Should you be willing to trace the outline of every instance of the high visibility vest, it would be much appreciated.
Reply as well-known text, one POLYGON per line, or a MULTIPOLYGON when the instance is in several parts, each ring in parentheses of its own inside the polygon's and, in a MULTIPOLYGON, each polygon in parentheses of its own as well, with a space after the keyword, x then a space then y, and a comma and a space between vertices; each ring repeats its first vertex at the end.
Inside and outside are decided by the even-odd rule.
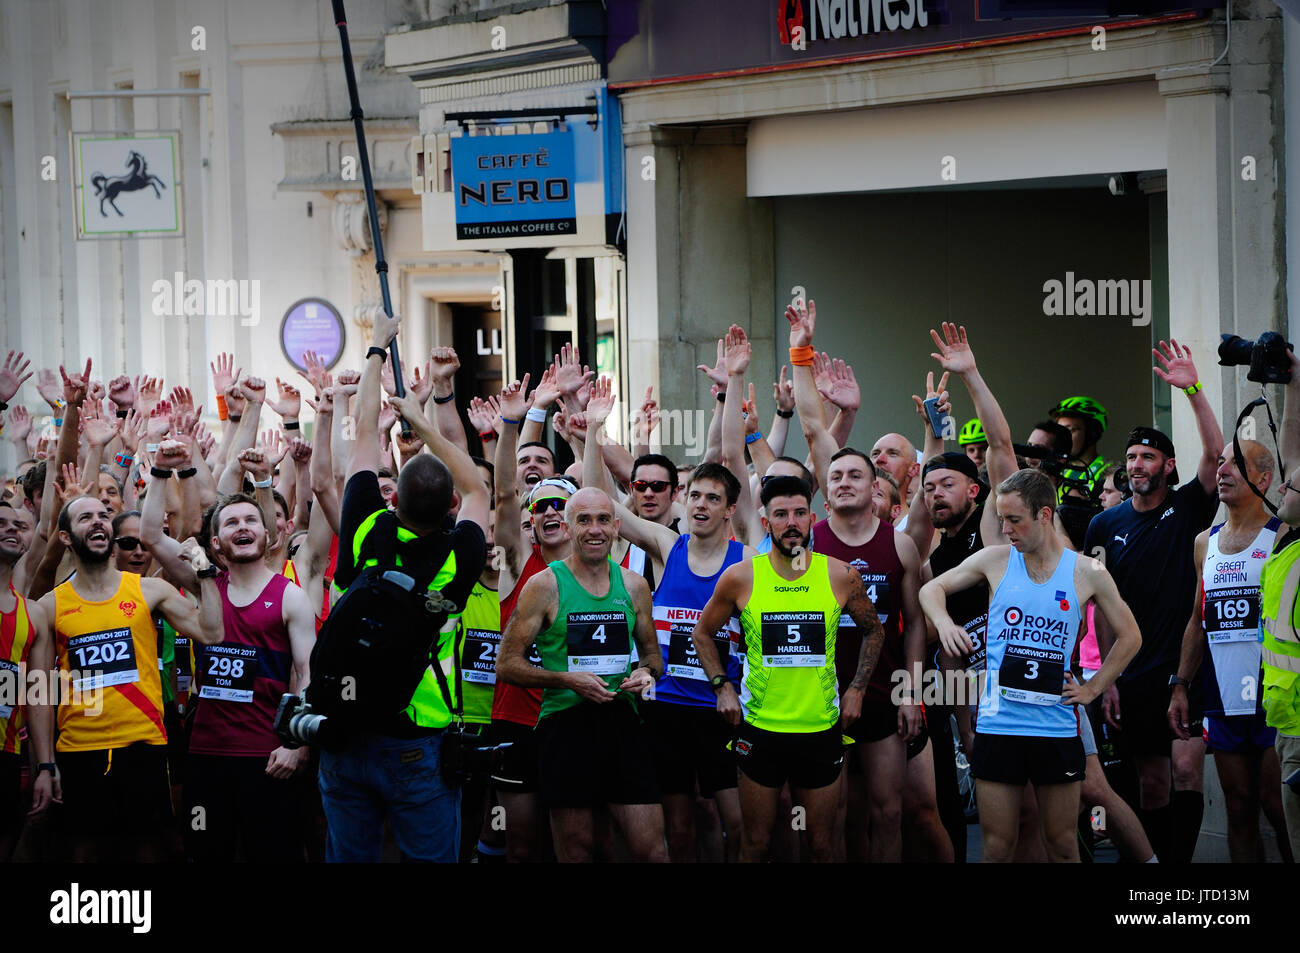
MULTIPOLYGON (((442 692, 431 661, 404 712, 415 726, 427 728, 445 728, 452 722, 452 713, 442 692)), ((462 612, 448 615, 439 633, 435 652, 436 662, 442 670, 450 691, 458 697, 462 689, 456 679, 455 652, 455 635, 462 612)), ((379 517, 386 514, 388 510, 379 510, 369 516, 361 523, 353 537, 352 559, 359 572, 379 564, 372 547, 368 558, 362 559, 363 548, 379 517)), ((457 567, 454 549, 448 555, 428 587, 428 591, 440 590, 455 579, 457 567)), ((399 543, 410 543, 418 538, 417 534, 399 525, 396 530, 399 543)), ((396 557, 398 568, 402 567, 402 560, 399 552, 396 557)), ((342 590, 335 581, 333 587, 342 594, 342 590)))
POLYGON ((1263 703, 1267 724, 1283 734, 1300 736, 1300 611, 1296 598, 1300 587, 1300 546, 1293 543, 1271 554, 1263 566, 1261 584, 1261 625, 1262 633, 1263 703))

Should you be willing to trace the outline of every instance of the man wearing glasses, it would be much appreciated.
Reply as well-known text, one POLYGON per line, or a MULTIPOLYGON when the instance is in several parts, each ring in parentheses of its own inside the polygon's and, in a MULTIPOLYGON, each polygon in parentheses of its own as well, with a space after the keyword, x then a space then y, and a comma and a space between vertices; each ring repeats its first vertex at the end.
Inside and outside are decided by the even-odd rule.
MULTIPOLYGON (((679 520, 673 500, 678 487, 676 466, 661 454, 647 454, 637 458, 633 464, 629 508, 639 518, 665 527, 675 534, 679 533, 679 520)), ((663 578, 664 564, 658 552, 645 550, 634 543, 628 543, 622 557, 614 556, 620 565, 644 577, 652 593, 657 589, 656 581, 663 578)), ((616 541, 615 554, 621 548, 616 541)))

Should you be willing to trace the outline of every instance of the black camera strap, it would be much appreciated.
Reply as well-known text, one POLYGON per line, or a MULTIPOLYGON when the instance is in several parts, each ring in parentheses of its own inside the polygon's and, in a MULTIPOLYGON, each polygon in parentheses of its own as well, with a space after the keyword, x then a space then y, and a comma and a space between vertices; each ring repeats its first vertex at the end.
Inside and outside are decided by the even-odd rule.
POLYGON ((1281 456, 1276 426, 1267 397, 1261 393, 1261 396, 1247 404, 1237 418, 1233 433, 1233 458, 1240 476, 1274 516, 1278 514, 1278 507, 1270 501, 1262 491, 1249 479, 1243 454, 1240 444, 1240 429, 1245 420, 1250 416, 1254 408, 1261 405, 1265 408, 1271 433, 1278 452, 1278 467, 1285 480, 1286 471, 1281 456))

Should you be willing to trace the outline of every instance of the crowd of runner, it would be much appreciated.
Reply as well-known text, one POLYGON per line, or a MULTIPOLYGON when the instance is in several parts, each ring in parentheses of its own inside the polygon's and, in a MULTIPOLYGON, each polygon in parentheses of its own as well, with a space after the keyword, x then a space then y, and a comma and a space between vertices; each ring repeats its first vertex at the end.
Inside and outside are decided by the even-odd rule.
MULTIPOLYGON (((1115 462, 1097 452, 1111 421, 1097 396, 1069 396, 1012 424, 976 365, 973 335, 951 324, 930 332, 934 361, 910 429, 855 448, 847 442, 863 398, 851 366, 816 350, 814 303, 788 307, 789 359, 773 386, 774 416, 759 413, 746 332, 732 325, 710 366, 709 441, 698 464, 651 451, 660 412, 650 390, 631 420, 630 449, 607 436, 618 398, 571 347, 485 401, 454 394, 459 356, 443 346, 415 365, 400 397, 384 354, 401 321, 378 319, 364 369, 331 371, 308 353, 303 386, 247 376, 224 354, 211 365, 215 415, 195 403, 207 383, 110 376, 90 362, 38 369, 12 351, 0 369, 2 432, 21 458, 0 506, 0 860, 283 861, 311 860, 964 862, 970 821, 977 811, 983 859, 1077 861, 1107 838, 1125 862, 1190 862, 1203 821, 1203 760, 1212 753, 1225 796, 1231 859, 1262 861, 1261 809, 1287 862, 1300 829, 1300 793, 1284 782, 1300 768, 1300 610, 1296 597, 1300 493, 1262 442, 1225 440, 1188 348, 1160 341, 1155 374, 1189 401, 1201 444, 1178 455, 1168 435, 1135 421, 1115 462), (437 531, 450 540, 439 590, 456 604, 406 719, 357 760, 284 743, 272 726, 281 697, 309 684, 313 644, 333 605, 374 556, 372 528, 390 510, 412 548, 437 531), (432 739, 454 722, 465 726, 487 768, 456 789, 437 777, 432 739), (959 380, 977 416, 958 427, 947 388, 959 380), (805 459, 785 455, 795 417, 809 449, 805 459), (455 683, 446 703, 436 690, 444 672, 455 683)), ((1300 464, 1300 375, 1287 387, 1279 454, 1300 464)))

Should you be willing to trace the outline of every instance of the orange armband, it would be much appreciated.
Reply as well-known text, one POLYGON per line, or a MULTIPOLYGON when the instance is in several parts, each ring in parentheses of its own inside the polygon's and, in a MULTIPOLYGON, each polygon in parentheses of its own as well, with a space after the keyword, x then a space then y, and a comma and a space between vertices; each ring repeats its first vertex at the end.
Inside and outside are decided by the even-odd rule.
POLYGON ((789 347, 789 355, 790 363, 795 366, 812 366, 815 350, 810 344, 805 346, 793 347, 789 347))

